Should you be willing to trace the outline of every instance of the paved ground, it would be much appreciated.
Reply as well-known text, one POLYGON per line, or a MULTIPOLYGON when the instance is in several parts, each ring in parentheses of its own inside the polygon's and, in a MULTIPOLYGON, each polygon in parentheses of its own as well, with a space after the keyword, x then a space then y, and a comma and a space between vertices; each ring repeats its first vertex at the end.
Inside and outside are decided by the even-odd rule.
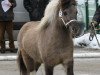
MULTIPOLYGON (((86 56, 90 55, 88 54, 90 53, 94 53, 92 55, 96 53, 96 54, 100 53, 100 50, 89 49, 79 48, 75 48, 74 54, 79 54, 81 57, 81 54, 85 54, 83 59, 83 57, 81 58, 79 58, 75 57, 74 60, 75 61, 74 64, 74 71, 75 75, 100 75, 100 57, 94 57, 96 56, 92 57, 87 58, 89 57, 85 57, 86 56)), ((20 75, 19 72, 17 64, 15 60, 17 59, 14 59, 14 61, 0 61, 0 75, 20 75)), ((59 66, 55 67, 54 74, 55 75, 65 75, 63 67, 61 65, 57 65, 59 66)), ((0 57, 5 56, 3 57, 7 56, 14 57, 12 56, 17 56, 17 53, 13 53, 7 52, 5 54, 1 54, 0 52, 0 57)), ((44 75, 43 65, 42 65, 37 73, 37 75, 44 75)))
MULTIPOLYGON (((87 59, 89 58, 83 59, 85 58, 79 59, 80 58, 76 59, 78 58, 75 59, 74 67, 74 71, 75 75, 100 75, 100 58, 93 58, 87 59)), ((18 69, 16 61, 0 61, 0 75, 20 75, 18 69)), ((54 71, 54 75, 65 75, 63 67, 61 65, 57 65, 59 66, 56 66, 54 71)), ((39 72, 38 70, 37 75, 44 75, 43 64, 39 69, 39 72)))

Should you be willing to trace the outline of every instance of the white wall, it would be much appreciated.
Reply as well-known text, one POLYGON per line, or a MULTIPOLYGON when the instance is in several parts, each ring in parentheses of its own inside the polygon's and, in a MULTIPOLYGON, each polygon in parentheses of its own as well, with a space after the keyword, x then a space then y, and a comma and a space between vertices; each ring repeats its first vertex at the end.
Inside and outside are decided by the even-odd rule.
POLYGON ((15 13, 14 21, 17 22, 24 22, 29 21, 29 17, 28 12, 24 9, 23 4, 23 0, 16 0, 17 5, 14 9, 14 15, 15 13))
POLYGON ((81 5, 85 3, 83 2, 86 0, 76 0, 80 6, 81 5))

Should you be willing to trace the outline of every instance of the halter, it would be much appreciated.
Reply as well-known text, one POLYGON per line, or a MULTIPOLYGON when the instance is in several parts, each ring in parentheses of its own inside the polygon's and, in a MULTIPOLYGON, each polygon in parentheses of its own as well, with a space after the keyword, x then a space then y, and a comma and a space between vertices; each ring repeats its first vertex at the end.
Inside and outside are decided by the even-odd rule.
POLYGON ((60 8, 59 15, 59 16, 66 27, 68 27, 68 25, 72 22, 78 21, 74 19, 69 21, 66 23, 65 22, 62 16, 62 12, 60 8))

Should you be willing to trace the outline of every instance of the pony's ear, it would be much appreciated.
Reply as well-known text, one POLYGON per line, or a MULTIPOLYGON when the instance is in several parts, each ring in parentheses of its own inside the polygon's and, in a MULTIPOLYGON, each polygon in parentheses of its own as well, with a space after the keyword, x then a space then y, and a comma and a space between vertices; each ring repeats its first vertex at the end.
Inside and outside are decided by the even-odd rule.
POLYGON ((70 6, 72 4, 76 4, 76 1, 74 0, 61 0, 61 4, 62 8, 66 8, 70 6))
POLYGON ((61 0, 61 4, 70 3, 71 0, 61 0))
POLYGON ((73 0, 61 0, 61 3, 67 3, 65 4, 74 3, 77 1, 73 0))
POLYGON ((63 9, 69 6, 70 2, 70 0, 61 0, 61 5, 62 9, 63 9))
POLYGON ((72 0, 61 0, 61 2, 70 2, 72 0))

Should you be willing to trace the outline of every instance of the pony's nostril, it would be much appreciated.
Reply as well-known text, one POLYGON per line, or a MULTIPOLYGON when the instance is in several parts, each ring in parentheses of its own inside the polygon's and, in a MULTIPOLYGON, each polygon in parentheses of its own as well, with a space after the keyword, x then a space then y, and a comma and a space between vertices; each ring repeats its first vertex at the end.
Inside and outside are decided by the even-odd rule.
POLYGON ((73 17, 70 18, 73 19, 77 20, 77 16, 73 17))

